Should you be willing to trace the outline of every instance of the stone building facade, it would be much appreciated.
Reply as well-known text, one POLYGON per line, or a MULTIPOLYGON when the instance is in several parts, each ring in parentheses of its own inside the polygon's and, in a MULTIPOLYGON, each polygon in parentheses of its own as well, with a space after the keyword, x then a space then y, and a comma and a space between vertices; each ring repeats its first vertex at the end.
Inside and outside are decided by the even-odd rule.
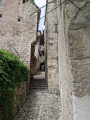
MULTIPOLYGON (((56 88, 56 81, 59 86, 59 88, 57 85, 57 90, 61 91, 60 92, 61 105, 62 109, 61 114, 61 120, 90 120, 90 0, 84 0, 80 1, 80 0, 69 1, 61 0, 57 0, 57 3, 51 3, 47 5, 46 17, 45 24, 46 28, 45 32, 46 48, 46 54, 47 64, 46 64, 48 71, 47 70, 48 86, 50 91, 54 85, 56 88), (53 76, 53 74, 57 75, 56 80, 53 76), (53 60, 53 58, 57 58, 55 57, 59 58, 53 60), (58 69, 59 73, 55 71, 58 69), (56 34, 55 30, 58 30, 56 34), (49 13, 48 14, 49 11, 53 11, 49 13), (51 65, 51 70, 50 68, 51 65)), ((53 0, 48 0, 47 3, 51 2, 53 0)), ((54 88, 53 91, 55 90, 54 88)))
MULTIPOLYGON (((58 82, 59 84, 58 69, 58 50, 57 52, 58 46, 58 35, 57 37, 58 32, 56 26, 57 28, 57 13, 55 9, 54 11, 53 11, 49 14, 46 15, 45 28, 45 47, 46 45, 45 50, 46 56, 45 54, 46 58, 45 56, 46 64, 46 77, 48 78, 46 78, 48 81, 47 80, 48 86, 49 91, 53 93, 54 91, 54 94, 57 90, 58 92, 59 86, 58 82)), ((47 5, 47 9, 46 13, 47 13, 53 9, 54 5, 54 3, 50 4, 47 5)), ((49 2, 51 1, 46 1, 49 2)))
POLYGON ((24 0, 2 0, 0 3, 0 48, 3 48, 7 50, 10 50, 16 54, 20 59, 24 61, 25 65, 26 63, 30 68, 31 51, 31 44, 36 41, 37 32, 38 28, 38 22, 40 15, 40 11, 38 7, 34 4, 33 6, 33 4, 29 2, 25 2, 24 0), (37 11, 39 12, 35 12, 36 11, 37 11), (33 14, 34 11, 35 13, 33 14))

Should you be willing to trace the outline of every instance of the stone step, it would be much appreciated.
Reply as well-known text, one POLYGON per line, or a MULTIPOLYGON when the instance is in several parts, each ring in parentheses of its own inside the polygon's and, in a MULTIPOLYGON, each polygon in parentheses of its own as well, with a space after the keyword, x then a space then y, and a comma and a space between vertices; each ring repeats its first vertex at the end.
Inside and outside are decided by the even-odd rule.
POLYGON ((30 81, 30 83, 34 83, 39 84, 37 83, 42 84, 46 84, 46 81, 30 81))
POLYGON ((31 82, 42 83, 46 83, 46 81, 29 81, 31 82))
POLYGON ((32 84, 42 84, 40 85, 44 84, 48 84, 45 82, 29 82, 32 84))
POLYGON ((31 89, 47 89, 47 87, 31 87, 31 89))
POLYGON ((33 81, 47 81, 45 80, 30 80, 33 81))
POLYGON ((43 85, 37 84, 31 84, 31 86, 35 86, 38 87, 36 86, 43 87, 47 87, 47 84, 41 84, 43 85))
POLYGON ((29 82, 32 84, 39 84, 43 85, 44 84, 48 84, 45 82, 29 82))
POLYGON ((46 79, 33 79, 35 80, 31 80, 30 84, 30 88, 33 89, 47 89, 47 84, 45 80, 46 79))
POLYGON ((42 79, 38 79, 34 78, 33 80, 38 80, 36 81, 41 80, 46 80, 41 78, 42 79))
POLYGON ((30 87, 48 87, 46 85, 40 86, 41 85, 35 86, 37 85, 33 85, 30 87))
POLYGON ((48 85, 45 83, 29 83, 32 85, 42 85, 40 86, 44 85, 48 85))

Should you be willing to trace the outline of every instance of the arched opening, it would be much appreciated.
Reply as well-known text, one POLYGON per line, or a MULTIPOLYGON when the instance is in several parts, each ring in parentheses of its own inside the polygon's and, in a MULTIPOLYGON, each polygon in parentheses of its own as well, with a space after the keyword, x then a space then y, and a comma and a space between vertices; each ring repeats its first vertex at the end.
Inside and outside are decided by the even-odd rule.
POLYGON ((45 71, 45 62, 41 62, 43 63, 40 63, 40 71, 45 71))

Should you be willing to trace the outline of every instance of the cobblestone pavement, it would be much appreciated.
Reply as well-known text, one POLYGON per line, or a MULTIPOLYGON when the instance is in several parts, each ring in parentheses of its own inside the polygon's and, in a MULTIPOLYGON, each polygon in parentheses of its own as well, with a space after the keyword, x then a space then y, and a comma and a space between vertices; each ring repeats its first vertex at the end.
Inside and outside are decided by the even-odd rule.
POLYGON ((36 90, 32 89, 34 90, 29 90, 31 91, 25 104, 19 113, 14 119, 15 120, 60 120, 60 103, 59 96, 58 96, 54 94, 49 94, 47 90, 36 90))

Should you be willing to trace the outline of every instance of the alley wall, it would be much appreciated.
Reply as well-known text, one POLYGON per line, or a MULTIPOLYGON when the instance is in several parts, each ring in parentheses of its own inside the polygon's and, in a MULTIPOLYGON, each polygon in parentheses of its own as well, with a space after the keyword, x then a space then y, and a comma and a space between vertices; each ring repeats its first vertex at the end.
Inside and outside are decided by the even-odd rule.
MULTIPOLYGON (((57 0, 57 4, 53 3, 48 4, 47 6, 46 19, 45 23, 46 29, 45 33, 46 37, 45 36, 46 44, 46 55, 47 61, 46 65, 47 69, 48 83, 49 90, 52 88, 56 87, 56 85, 59 86, 61 105, 61 120, 89 120, 90 118, 90 73, 90 23, 90 0, 81 0, 83 1, 78 0, 74 0, 73 2, 62 0, 57 0), (57 34, 54 32, 55 28, 55 23, 58 28, 58 30, 57 34), (47 14, 49 11, 53 11, 48 14, 47 14), (59 59, 52 59, 54 58, 58 57, 57 58, 59 59), (56 9, 54 9, 55 7, 56 5, 56 9)), ((52 1, 50 0, 46 1, 48 2, 48 3, 52 1)), ((54 93, 54 88, 53 91, 54 93)))
MULTIPOLYGON (((51 93, 54 93, 58 91, 59 90, 59 86, 58 81, 59 83, 58 79, 59 81, 58 74, 58 50, 57 52, 58 46, 58 44, 57 33, 58 35, 57 31, 58 33, 57 28, 57 14, 56 10, 55 10, 48 14, 47 13, 52 10, 55 6, 55 5, 53 2, 52 4, 48 4, 47 7, 46 16, 46 20, 45 29, 46 27, 45 34, 45 39, 46 51, 45 49, 46 53, 46 75, 48 82, 48 88, 51 93)), ((53 0, 48 0, 48 2, 50 2, 53 0)))
POLYGON ((7 50, 10 50, 19 57, 20 57, 20 59, 24 61, 24 63, 30 66, 31 49, 31 43, 35 41, 36 41, 37 28, 37 24, 35 24, 38 21, 37 20, 37 12, 31 16, 31 14, 37 10, 36 6, 29 2, 23 3, 23 0, 5 0, 4 5, 3 3, 0 12, 1 15, 2 13, 2 19, 0 21, 0 48, 3 48, 7 50), (34 28, 33 25, 34 23, 35 25, 34 24, 34 28))

